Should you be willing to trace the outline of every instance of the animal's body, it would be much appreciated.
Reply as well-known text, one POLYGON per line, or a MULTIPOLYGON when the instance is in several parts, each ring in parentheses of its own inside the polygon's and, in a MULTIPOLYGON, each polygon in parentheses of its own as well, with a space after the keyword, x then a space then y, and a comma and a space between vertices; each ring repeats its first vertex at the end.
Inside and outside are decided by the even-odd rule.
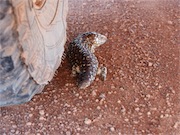
POLYGON ((81 34, 71 42, 68 48, 68 52, 67 56, 70 62, 72 69, 72 74, 76 76, 78 81, 78 87, 81 89, 83 89, 89 86, 94 80, 97 74, 100 74, 104 81, 105 80, 107 72, 107 69, 104 67, 99 68, 99 63, 94 53, 95 52, 95 48, 105 43, 107 39, 105 36, 95 32, 87 32, 82 34, 81 34))

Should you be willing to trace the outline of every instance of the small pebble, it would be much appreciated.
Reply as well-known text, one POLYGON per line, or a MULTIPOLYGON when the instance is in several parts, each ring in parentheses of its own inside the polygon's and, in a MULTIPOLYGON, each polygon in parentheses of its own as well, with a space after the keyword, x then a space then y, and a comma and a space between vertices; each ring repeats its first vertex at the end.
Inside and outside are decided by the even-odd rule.
POLYGON ((11 133, 15 133, 15 129, 11 129, 11 133))
POLYGON ((33 115, 34 114, 29 114, 29 117, 32 117, 33 115))
POLYGON ((154 63, 150 62, 148 64, 149 67, 153 66, 153 64, 154 63))
POLYGON ((92 95, 94 98, 97 94, 95 90, 93 90, 91 94, 92 94, 92 95))
POLYGON ((82 129, 79 127, 78 126, 77 131, 80 131, 82 129))
POLYGON ((125 118, 124 121, 128 122, 130 120, 127 118, 125 118))
POLYGON ((110 131, 113 132, 115 131, 115 128, 114 127, 110 127, 110 131))
POLYGON ((113 85, 111 85, 111 89, 115 89, 115 86, 113 85))
POLYGON ((118 100, 117 103, 120 104, 121 102, 121 100, 118 100))
POLYGON ((169 20, 167 23, 171 25, 173 24, 173 22, 169 20))
POLYGON ((180 125, 180 122, 176 122, 173 127, 176 129, 178 128, 178 125, 180 125))
POLYGON ((44 115, 45 114, 44 110, 40 110, 39 113, 40 115, 44 115))
POLYGON ((118 23, 119 22, 117 17, 116 19, 112 21, 115 23, 118 23))
POLYGON ((45 120, 47 119, 41 116, 39 119, 40 120, 45 120))
POLYGON ((20 132, 18 130, 14 133, 17 135, 19 135, 20 132))
POLYGON ((67 130, 66 135, 71 135, 71 133, 72 132, 68 131, 67 130))
POLYGON ((102 95, 101 93, 99 97, 102 99, 105 99, 106 97, 106 96, 103 92, 102 95))
POLYGON ((139 111, 141 109, 138 107, 134 109, 136 110, 134 111, 139 111))
POLYGON ((151 112, 147 112, 147 115, 150 116, 151 114, 151 112))
POLYGON ((33 124, 31 122, 27 122, 26 124, 27 126, 31 126, 33 124))
POLYGON ((12 125, 12 128, 17 128, 17 125, 12 125))
POLYGON ((109 28, 107 26, 103 26, 103 29, 107 30, 109 28))
POLYGON ((124 88, 122 87, 119 88, 121 89, 119 90, 124 91, 124 88))
POLYGON ((84 122, 86 125, 90 125, 92 122, 93 121, 87 118, 85 118, 84 122))

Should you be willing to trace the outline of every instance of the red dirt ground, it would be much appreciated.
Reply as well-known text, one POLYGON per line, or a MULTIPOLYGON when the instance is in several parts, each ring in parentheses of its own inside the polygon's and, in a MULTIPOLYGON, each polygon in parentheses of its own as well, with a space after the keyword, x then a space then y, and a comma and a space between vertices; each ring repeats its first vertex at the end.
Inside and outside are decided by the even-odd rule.
POLYGON ((68 39, 67 44, 80 33, 88 31, 95 31, 104 34, 108 37, 108 41, 103 46, 99 47, 95 53, 100 63, 104 64, 108 69, 107 81, 103 82, 97 78, 91 86, 84 90, 79 90, 76 86, 76 80, 70 76, 71 73, 66 58, 59 69, 57 74, 51 82, 44 90, 41 94, 37 95, 29 102, 22 105, 0 108, 0 135, 21 135, 91 135, 178 135, 180 132, 180 53, 178 10, 180 6, 178 0, 139 0, 135 1, 131 0, 69 0, 68 31, 68 39))

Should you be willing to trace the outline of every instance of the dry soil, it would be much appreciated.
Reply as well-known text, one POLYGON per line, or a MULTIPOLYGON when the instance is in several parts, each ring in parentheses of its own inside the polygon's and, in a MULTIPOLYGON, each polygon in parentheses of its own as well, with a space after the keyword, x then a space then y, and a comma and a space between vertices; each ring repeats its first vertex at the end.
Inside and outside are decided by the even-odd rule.
POLYGON ((80 33, 88 31, 95 31, 107 36, 108 40, 103 46, 99 47, 95 53, 100 63, 105 65, 108 69, 107 81, 103 82, 97 78, 90 87, 84 90, 79 90, 76 86, 76 79, 70 76, 71 72, 67 60, 65 59, 53 80, 49 83, 41 94, 37 95, 29 102, 25 104, 16 106, 4 107, 0 108, 0 134, 3 135, 59 135, 176 135, 180 134, 180 57, 179 24, 178 20, 180 4, 177 0, 84 0, 69 0, 69 12, 67 20, 68 24, 67 34, 68 38, 66 46, 80 33))

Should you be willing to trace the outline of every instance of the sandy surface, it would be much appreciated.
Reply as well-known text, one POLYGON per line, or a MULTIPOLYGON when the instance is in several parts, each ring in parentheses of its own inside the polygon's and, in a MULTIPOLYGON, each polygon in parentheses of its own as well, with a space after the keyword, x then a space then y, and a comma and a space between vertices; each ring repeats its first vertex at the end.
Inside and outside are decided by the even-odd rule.
POLYGON ((0 108, 0 135, 22 135, 79 135, 170 135, 178 135, 180 132, 180 56, 180 46, 178 30, 179 26, 178 21, 179 10, 178 0, 139 0, 135 2, 132 0, 69 0, 68 31, 68 40, 66 45, 76 36, 80 33, 88 31, 95 31, 104 34, 108 37, 108 41, 102 46, 97 49, 96 54, 100 63, 104 64, 108 69, 107 81, 103 82, 97 78, 90 87, 84 90, 79 90, 76 86, 76 80, 70 76, 71 73, 66 58, 59 69, 57 74, 49 85, 48 85, 40 95, 36 95, 30 102, 22 105, 0 108))

